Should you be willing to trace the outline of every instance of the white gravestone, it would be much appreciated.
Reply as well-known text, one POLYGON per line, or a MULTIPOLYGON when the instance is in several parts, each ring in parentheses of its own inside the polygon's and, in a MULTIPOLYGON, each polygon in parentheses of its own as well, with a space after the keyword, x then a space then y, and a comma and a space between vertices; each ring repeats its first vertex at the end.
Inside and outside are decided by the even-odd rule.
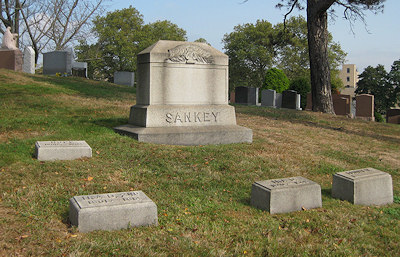
POLYGON ((320 185, 312 181, 302 177, 292 177, 290 178, 276 179, 254 182, 252 186, 251 199, 251 205, 257 208, 268 211, 272 214, 289 212, 322 207, 321 189, 320 185))
POLYGON ((252 142, 252 130, 237 126, 234 107, 228 105, 228 56, 206 44, 180 41, 169 41, 161 40, 139 53, 137 60, 138 64, 137 75, 137 104, 131 108, 129 124, 114 128, 116 132, 128 135, 143 142, 178 145, 192 145, 221 144, 245 142, 252 142))
POLYGON ((46 161, 61 160, 72 160, 84 157, 92 157, 92 150, 90 146, 84 141, 36 141, 35 146, 36 156, 38 160, 46 161))
POLYGON ((103 194, 76 196, 70 199, 69 214, 69 218, 72 225, 77 226, 80 232, 88 232, 96 230, 113 230, 126 229, 132 227, 155 225, 158 225, 157 207, 155 203, 141 191, 132 191, 128 192, 124 192, 103 194))
POLYGON ((33 74, 35 74, 35 52, 33 48, 31 47, 26 47, 23 54, 23 72, 33 74))
POLYGON ((301 95, 299 94, 297 94, 296 101, 296 110, 302 110, 301 105, 301 95))
POLYGON ((341 199, 342 200, 346 200, 358 205, 381 205, 393 203, 393 192, 392 179, 390 174, 371 168, 370 168, 340 172, 333 175, 332 188, 332 197, 341 199))

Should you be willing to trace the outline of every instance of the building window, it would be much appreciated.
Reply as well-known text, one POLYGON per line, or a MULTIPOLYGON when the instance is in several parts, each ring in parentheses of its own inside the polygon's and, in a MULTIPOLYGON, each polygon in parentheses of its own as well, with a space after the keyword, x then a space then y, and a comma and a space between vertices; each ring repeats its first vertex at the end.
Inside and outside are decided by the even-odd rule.
POLYGON ((347 77, 347 82, 350 82, 350 77, 347 77))
POLYGON ((347 73, 350 73, 350 68, 347 68, 347 73))

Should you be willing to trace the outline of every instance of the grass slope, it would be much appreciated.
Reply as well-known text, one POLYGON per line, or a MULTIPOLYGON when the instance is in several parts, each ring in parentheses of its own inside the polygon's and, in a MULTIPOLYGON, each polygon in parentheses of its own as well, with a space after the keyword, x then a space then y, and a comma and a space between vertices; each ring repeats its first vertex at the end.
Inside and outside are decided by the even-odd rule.
POLYGON ((152 256, 156 255, 215 256, 247 255, 252 256, 313 255, 394 256, 400 252, 400 126, 367 122, 315 113, 255 107, 236 106, 238 124, 254 129, 254 142, 250 144, 187 147, 146 144, 114 133, 111 127, 127 123, 130 107, 135 101, 135 92, 132 88, 74 78, 34 76, 0 69, 0 256, 152 256), (68 199, 74 195, 94 194, 142 189, 158 206, 159 226, 138 228, 109 232, 99 231, 83 234, 68 224, 68 199), (322 185, 323 208, 276 215, 249 206, 251 185, 254 181, 292 176, 304 176, 322 185), (392 174, 395 198, 395 204, 379 207, 356 206, 347 202, 334 199, 330 196, 332 173, 365 167, 373 167, 392 174), (93 158, 70 161, 42 162, 34 159, 34 142, 40 140, 86 140, 93 149, 93 158))

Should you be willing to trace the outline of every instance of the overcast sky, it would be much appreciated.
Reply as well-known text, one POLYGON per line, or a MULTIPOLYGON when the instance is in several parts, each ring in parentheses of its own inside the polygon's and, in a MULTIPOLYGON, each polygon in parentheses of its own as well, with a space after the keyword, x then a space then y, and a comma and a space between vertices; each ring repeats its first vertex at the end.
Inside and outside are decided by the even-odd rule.
MULTIPOLYGON (((274 7, 280 0, 250 0, 244 4, 242 0, 112 0, 106 7, 107 11, 118 9, 127 8, 131 5, 137 9, 144 17, 145 24, 159 20, 169 20, 187 31, 188 40, 193 41, 201 37, 206 39, 213 47, 223 51, 222 39, 225 34, 233 31, 235 25, 247 23, 254 23, 259 19, 263 19, 275 24, 283 21, 284 9, 280 10, 274 7)), ((361 21, 355 24, 353 33, 348 22, 342 18, 342 9, 337 8, 337 21, 330 21, 328 30, 333 34, 334 40, 340 43, 344 51, 348 53, 347 58, 347 63, 356 64, 360 73, 369 65, 383 64, 388 71, 393 61, 400 59, 400 0, 386 0, 384 13, 376 15, 366 11, 367 28, 361 21)), ((305 11, 295 12, 295 15, 301 14, 305 16, 305 11)))

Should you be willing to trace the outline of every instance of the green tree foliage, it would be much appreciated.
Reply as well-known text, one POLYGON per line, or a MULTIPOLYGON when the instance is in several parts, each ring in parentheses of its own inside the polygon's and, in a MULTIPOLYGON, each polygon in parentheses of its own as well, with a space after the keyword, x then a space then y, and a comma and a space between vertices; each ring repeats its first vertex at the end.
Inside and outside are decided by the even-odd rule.
MULTIPOLYGON (((279 22, 275 27, 279 34, 282 41, 278 47, 279 57, 277 66, 285 72, 289 79, 293 79, 310 76, 310 66, 307 33, 307 22, 303 16, 293 16, 286 21, 285 24, 279 22)), ((328 51, 330 67, 331 71, 338 71, 341 67, 341 65, 345 60, 347 54, 342 49, 339 43, 333 41, 333 37, 329 32, 328 45, 328 51)))
POLYGON ((274 90, 278 93, 281 93, 289 88, 290 84, 289 80, 283 71, 280 70, 275 68, 270 68, 266 73, 264 82, 263 89, 270 89, 274 90))
POLYGON ((364 16, 363 11, 370 10, 377 12, 382 10, 384 0, 309 0, 305 1, 293 0, 280 0, 277 7, 287 7, 288 11, 285 15, 285 19, 296 8, 302 10, 306 8, 307 18, 307 34, 309 50, 310 62, 311 83, 312 87, 313 110, 334 114, 333 103, 331 93, 331 78, 328 47, 329 43, 328 22, 328 12, 331 13, 335 10, 331 6, 340 6, 344 7, 344 17, 352 22, 358 18, 364 21, 364 16), (303 5, 306 1, 306 6, 303 5))
POLYGON ((193 42, 205 43, 211 46, 211 45, 207 40, 203 38, 200 38, 196 40, 193 42))
POLYGON ((305 109, 307 102, 307 92, 308 94, 311 90, 311 86, 310 82, 309 77, 301 77, 299 78, 294 79, 290 82, 290 86, 289 89, 292 90, 296 91, 297 93, 301 95, 301 108, 304 109, 305 109))
POLYGON ((259 20, 254 24, 249 23, 235 26, 234 31, 228 34, 225 34, 223 40, 225 52, 229 57, 230 69, 229 67, 230 87, 233 88, 239 86, 258 87, 262 87, 264 83, 266 73, 268 69, 272 67, 274 60, 277 55, 276 48, 278 38, 272 24, 264 20, 259 20))
POLYGON ((339 94, 340 93, 340 89, 344 87, 344 85, 342 80, 340 77, 340 71, 337 69, 333 69, 335 70, 331 70, 331 80, 330 78, 331 84, 331 92, 335 94, 339 94))
POLYGON ((144 25, 143 16, 133 6, 125 9, 113 11, 108 13, 104 16, 95 17, 93 31, 97 37, 97 42, 94 44, 89 44, 83 40, 76 49, 79 60, 88 61, 88 71, 89 78, 112 80, 115 71, 136 71, 136 57, 138 53, 159 40, 171 40, 186 41, 186 31, 169 21, 158 21, 144 25))
POLYGON ((398 77, 399 73, 399 66, 400 62, 396 61, 392 66, 391 70, 388 74, 383 65, 379 65, 376 67, 369 66, 360 74, 359 79, 358 86, 355 92, 357 94, 370 94, 374 95, 375 111, 381 114, 385 114, 387 109, 395 106, 399 101, 399 89, 400 77, 398 77))
MULTIPOLYGON (((266 20, 259 20, 254 24, 245 24, 234 27, 234 31, 225 35, 223 40, 225 52, 229 57, 230 65, 230 87, 245 86, 249 86, 262 87, 267 70, 273 67, 283 70, 289 79, 293 79, 310 76, 310 66, 308 50, 307 33, 307 23, 303 16, 291 17, 286 23, 286 29, 282 22, 274 26, 266 20)), ((344 61, 346 54, 341 48, 339 44, 334 42, 330 35, 329 47, 329 51, 333 69, 337 69, 344 61)))

